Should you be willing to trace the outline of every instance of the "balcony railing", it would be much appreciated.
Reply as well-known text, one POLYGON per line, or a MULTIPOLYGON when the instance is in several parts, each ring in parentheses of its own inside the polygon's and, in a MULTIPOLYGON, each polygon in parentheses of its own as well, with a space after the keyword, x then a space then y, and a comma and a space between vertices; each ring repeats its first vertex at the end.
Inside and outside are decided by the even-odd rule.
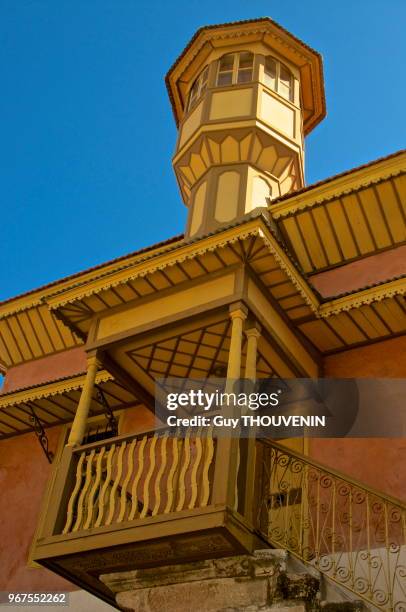
POLYGON ((261 543, 252 523, 253 475, 252 453, 247 452, 246 441, 219 439, 189 431, 184 436, 175 437, 164 428, 102 440, 78 446, 66 446, 56 470, 49 497, 50 501, 35 547, 34 560, 113 604, 114 596, 98 577, 106 573, 230 555, 251 551, 261 543), (244 461, 239 461, 239 445, 245 454, 240 454, 244 461))
POLYGON ((406 610, 406 506, 402 503, 315 462, 280 445, 262 440, 257 442, 257 457, 261 475, 261 500, 257 515, 260 531, 273 546, 286 549, 302 560, 312 565, 329 578, 383 611, 400 612, 406 610))
POLYGON ((215 441, 210 437, 191 437, 188 433, 184 438, 168 437, 168 433, 148 432, 143 434, 130 436, 120 440, 99 442, 74 449, 73 460, 76 466, 74 484, 68 500, 65 524, 62 530, 64 534, 172 513, 206 507, 210 501, 215 441))

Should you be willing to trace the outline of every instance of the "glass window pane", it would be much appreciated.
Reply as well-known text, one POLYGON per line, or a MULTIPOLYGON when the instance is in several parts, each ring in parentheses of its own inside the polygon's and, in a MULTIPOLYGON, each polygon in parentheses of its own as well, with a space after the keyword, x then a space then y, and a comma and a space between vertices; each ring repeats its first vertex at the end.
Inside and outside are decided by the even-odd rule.
POLYGON ((287 85, 290 83, 291 75, 290 71, 285 67, 282 65, 281 64, 280 71, 280 80, 282 81, 287 85))
POLYGON ((190 91, 189 99, 189 103, 188 108, 190 109, 193 104, 195 101, 197 95, 198 85, 198 80, 196 80, 193 85, 190 91))
POLYGON ((264 81, 267 86, 275 90, 276 88, 276 62, 272 58, 268 57, 265 60, 264 77, 264 81))
POLYGON ((264 75, 264 81, 265 85, 271 89, 276 90, 276 82, 275 78, 272 77, 266 73, 264 75))
POLYGON ((205 83, 207 83, 208 77, 208 66, 206 66, 202 73, 200 77, 202 85, 205 83))
POLYGON ((242 69, 244 70, 240 70, 239 69, 237 82, 239 83, 243 83, 252 81, 252 69, 242 69))
POLYGON ((244 68, 252 68, 253 64, 253 54, 249 52, 243 52, 239 54, 239 69, 244 68))
POLYGON ((278 93, 283 97, 287 99, 290 99, 290 87, 285 84, 284 82, 280 81, 279 82, 278 89, 278 93))
POLYGON ((220 86, 224 86, 232 84, 232 72, 226 72, 222 73, 219 73, 217 81, 217 85, 220 86))
POLYGON ((199 96, 201 96, 207 88, 208 74, 208 67, 206 67, 201 74, 199 78, 199 86, 200 90, 199 92, 199 96))
POLYGON ((223 56, 220 60, 219 69, 220 72, 225 71, 231 70, 233 69, 234 59, 234 54, 228 54, 223 56))
POLYGON ((291 97, 291 86, 292 80, 290 71, 282 65, 280 67, 280 73, 279 86, 278 90, 281 95, 288 99, 292 98, 291 97))

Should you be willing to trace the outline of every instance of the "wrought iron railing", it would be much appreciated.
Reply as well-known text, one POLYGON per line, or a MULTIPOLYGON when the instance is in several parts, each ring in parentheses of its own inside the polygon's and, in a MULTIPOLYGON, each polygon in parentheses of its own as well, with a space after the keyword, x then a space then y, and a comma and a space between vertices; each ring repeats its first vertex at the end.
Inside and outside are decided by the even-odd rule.
POLYGON ((273 546, 286 549, 302 560, 315 567, 330 579, 352 591, 356 596, 385 611, 404 612, 406 608, 406 505, 319 464, 276 443, 261 440, 256 443, 260 483, 260 491, 257 518, 259 530, 273 546))
POLYGON ((132 435, 113 440, 106 440, 79 447, 73 451, 73 458, 76 468, 66 510, 66 518, 63 530, 64 534, 136 520, 159 515, 205 507, 210 502, 212 463, 216 443, 210 436, 193 438, 188 434, 183 438, 169 437, 167 433, 153 431, 138 435, 132 435))

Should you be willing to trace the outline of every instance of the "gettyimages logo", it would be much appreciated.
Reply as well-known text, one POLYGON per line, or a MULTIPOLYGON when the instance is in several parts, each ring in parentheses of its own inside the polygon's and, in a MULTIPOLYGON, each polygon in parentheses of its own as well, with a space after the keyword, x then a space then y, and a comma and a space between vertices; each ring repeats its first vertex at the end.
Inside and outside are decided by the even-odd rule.
POLYGON ((254 432, 256 437, 286 438, 303 436, 332 438, 341 437, 397 437, 406 435, 406 423, 403 398, 405 397, 406 383, 405 379, 264 379, 254 382, 242 379, 231 381, 223 379, 190 379, 169 378, 158 380, 156 386, 156 413, 162 426, 167 426, 172 434, 193 429, 198 430, 203 436, 206 430, 217 436, 251 437, 254 432))

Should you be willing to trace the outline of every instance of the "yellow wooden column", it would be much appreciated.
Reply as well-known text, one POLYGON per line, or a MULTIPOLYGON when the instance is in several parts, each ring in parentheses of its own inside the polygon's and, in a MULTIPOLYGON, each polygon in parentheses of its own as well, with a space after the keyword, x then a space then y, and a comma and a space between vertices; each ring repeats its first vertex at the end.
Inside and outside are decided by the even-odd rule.
POLYGON ((97 372, 101 365, 96 355, 90 355, 87 360, 87 371, 84 384, 72 426, 68 441, 68 446, 75 446, 81 444, 86 430, 88 416, 90 408, 97 372))
MULTIPOLYGON (((252 525, 254 518, 253 514, 254 506, 254 499, 256 483, 255 478, 256 452, 256 442, 255 431, 251 431, 249 437, 246 441, 246 454, 245 458, 246 468, 244 504, 244 516, 252 525)), ((256 382, 256 375, 258 340, 262 329, 258 323, 254 323, 245 330, 245 334, 247 338, 247 346, 245 370, 244 378, 253 382, 256 382)))
POLYGON ((255 324, 244 332, 247 338, 247 350, 246 357, 245 374, 244 378, 250 380, 254 382, 256 381, 256 374, 257 352, 258 339, 260 336, 260 328, 259 324, 255 324))
POLYGON ((227 371, 227 387, 232 380, 239 379, 241 375, 241 355, 243 335, 243 325, 247 315, 247 308, 241 303, 237 303, 230 306, 230 316, 232 323, 230 346, 227 371))
MULTIPOLYGON (((237 476, 239 460, 239 438, 219 438, 217 443, 216 461, 213 488, 213 503, 223 503, 235 509, 237 505, 237 476)), ((243 336, 243 327, 248 311, 244 304, 238 302, 231 305, 229 311, 232 323, 231 330, 230 346, 228 360, 226 388, 226 392, 232 392, 233 382, 241 377, 241 355, 243 336)))

